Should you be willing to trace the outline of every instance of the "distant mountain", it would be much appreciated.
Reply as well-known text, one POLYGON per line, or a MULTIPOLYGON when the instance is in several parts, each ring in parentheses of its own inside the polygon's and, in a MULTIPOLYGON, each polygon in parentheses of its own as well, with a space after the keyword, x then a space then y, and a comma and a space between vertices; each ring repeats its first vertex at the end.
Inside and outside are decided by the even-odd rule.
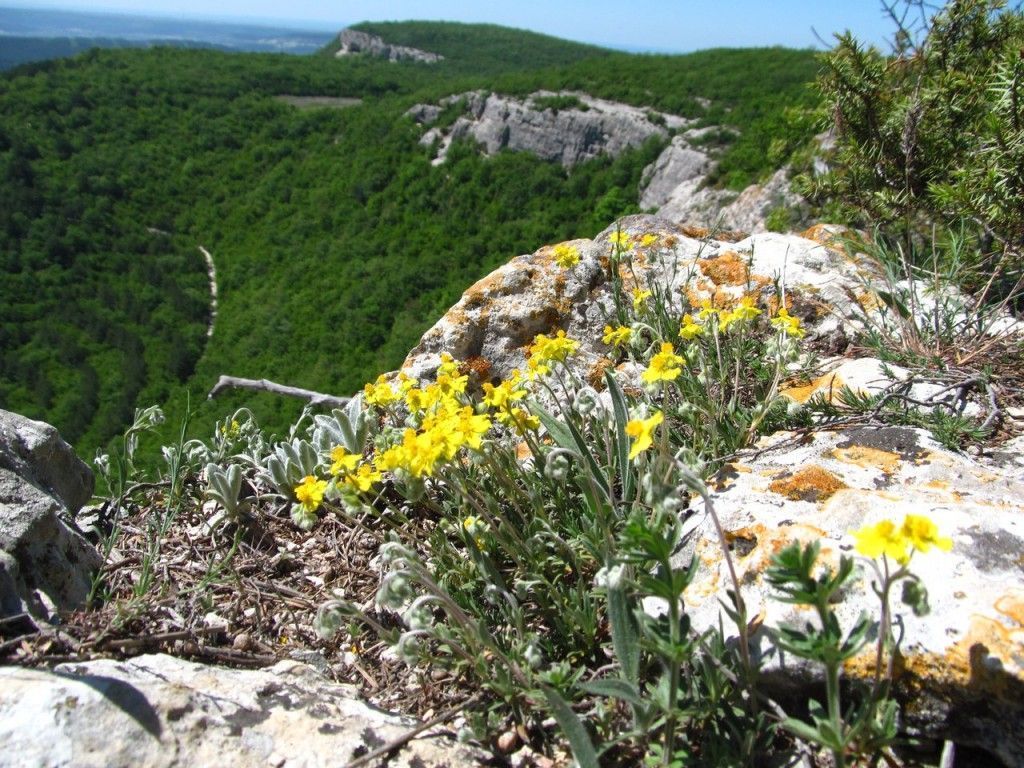
POLYGON ((54 10, 44 10, 0 7, 0 70, 26 62, 71 56, 91 48, 149 47, 155 45, 215 48, 238 51, 310 54, 321 50, 331 37, 330 31, 287 29, 249 24, 54 10))

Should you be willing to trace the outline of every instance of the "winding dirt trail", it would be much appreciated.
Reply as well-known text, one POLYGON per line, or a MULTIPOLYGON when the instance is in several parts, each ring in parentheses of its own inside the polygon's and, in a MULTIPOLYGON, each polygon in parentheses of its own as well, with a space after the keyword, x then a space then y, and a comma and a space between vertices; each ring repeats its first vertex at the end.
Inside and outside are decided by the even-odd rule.
POLYGON ((218 290, 215 264, 212 256, 209 251, 200 245, 198 248, 206 262, 208 276, 210 289, 210 317, 208 325, 207 334, 208 338, 212 337, 217 313, 217 304, 218 290))

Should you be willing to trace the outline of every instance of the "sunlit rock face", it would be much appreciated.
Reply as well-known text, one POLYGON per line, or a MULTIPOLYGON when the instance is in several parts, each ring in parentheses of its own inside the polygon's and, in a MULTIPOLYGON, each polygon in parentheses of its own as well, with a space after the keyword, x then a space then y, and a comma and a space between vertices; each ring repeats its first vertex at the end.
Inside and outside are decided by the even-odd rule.
MULTIPOLYGON (((780 603, 764 576, 773 555, 793 541, 821 543, 820 567, 835 569, 841 556, 855 556, 853 531, 888 519, 899 524, 909 514, 929 517, 953 543, 952 551, 915 552, 909 565, 927 591, 930 613, 920 617, 901 602, 898 588, 891 600, 901 644, 895 671, 897 690, 910 697, 905 706, 906 726, 914 733, 974 744, 996 752, 1010 766, 1024 761, 1024 738, 1016 724, 1024 717, 1024 586, 1024 486, 1014 474, 941 447, 923 430, 900 427, 857 426, 807 434, 779 433, 765 438, 724 467, 712 483, 711 502, 724 530, 749 615, 757 620, 752 647, 764 657, 765 682, 781 697, 821 680, 822 667, 771 649, 770 630, 783 624, 801 626, 818 623, 811 606, 780 603)), ((720 608, 731 581, 712 518, 702 503, 694 503, 685 513, 686 543, 676 564, 699 560, 696 578, 684 595, 687 612, 698 632, 717 627, 721 619, 733 639, 738 633, 720 608)), ((843 628, 851 629, 862 612, 877 618, 880 602, 872 587, 880 582, 868 559, 857 556, 859 576, 833 607, 843 628)), ((875 671, 875 646, 870 643, 844 667, 845 676, 870 681, 875 671)), ((647 608, 656 613, 662 608, 652 601, 647 608)))
POLYGON ((426 63, 435 63, 445 58, 439 54, 410 47, 388 44, 378 36, 351 29, 344 29, 339 35, 339 48, 334 56, 338 57, 363 54, 386 59, 393 62, 400 61, 416 61, 426 63))
MULTIPOLYGON (((79 765, 176 767, 217 765, 223 768, 275 765, 318 766, 343 765, 407 733, 417 722, 383 712, 360 701, 355 687, 333 683, 305 664, 285 660, 265 670, 243 670, 212 666, 163 655, 147 655, 125 660, 104 660, 58 665, 53 671, 13 668, 0 670, 0 737, 6 747, 0 765, 37 766, 79 765)), ((439 736, 413 740, 387 756, 391 766, 474 766, 482 764, 483 754, 439 736)))
POLYGON ((583 93, 539 91, 523 98, 479 91, 448 96, 437 105, 415 105, 407 114, 427 128, 420 142, 426 146, 437 146, 436 163, 443 162, 452 141, 467 137, 479 143, 487 154, 492 155, 504 149, 531 153, 542 159, 559 162, 567 168, 600 155, 617 156, 627 149, 638 147, 652 137, 668 137, 668 129, 681 129, 691 122, 681 117, 596 98, 583 93), (458 116, 449 125, 433 125, 446 108, 460 109, 458 116))
POLYGON ((862 279, 872 274, 873 267, 829 246, 827 236, 817 231, 810 234, 821 239, 764 233, 733 242, 711 237, 707 231, 680 226, 649 214, 625 217, 594 237, 545 246, 530 254, 516 257, 466 290, 461 300, 426 333, 402 366, 409 375, 431 376, 444 351, 459 359, 484 358, 494 376, 502 377, 525 364, 525 349, 537 334, 564 331, 581 342, 580 363, 590 375, 607 361, 608 347, 601 342, 602 330, 613 313, 610 266, 611 240, 618 232, 630 239, 629 260, 616 266, 625 291, 659 285, 672 308, 680 314, 707 301, 723 307, 751 294, 764 308, 778 307, 783 287, 790 313, 800 317, 812 338, 835 338, 841 347, 843 334, 861 323, 863 314, 858 298, 867 294, 862 279), (577 249, 581 261, 569 270, 558 266, 555 249, 560 246, 577 249))

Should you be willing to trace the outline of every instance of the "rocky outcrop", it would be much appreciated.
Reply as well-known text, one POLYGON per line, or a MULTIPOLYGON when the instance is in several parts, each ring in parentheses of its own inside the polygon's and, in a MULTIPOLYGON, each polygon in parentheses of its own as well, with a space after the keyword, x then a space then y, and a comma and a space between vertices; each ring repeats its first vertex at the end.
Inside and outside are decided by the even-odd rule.
MULTIPOLYGON (((1024 566, 1024 462, 1020 457, 1024 438, 988 447, 980 459, 945 449, 921 429, 861 425, 805 434, 781 433, 769 436, 731 462, 711 484, 713 502, 738 565, 742 593, 757 627, 755 649, 764 654, 766 682, 781 700, 806 702, 822 685, 822 670, 769 650, 768 631, 787 621, 801 625, 811 618, 808 608, 774 601, 763 574, 771 556, 792 541, 820 541, 823 565, 835 565, 840 555, 854 553, 851 531, 887 519, 900 523, 907 513, 928 516, 953 542, 953 551, 915 555, 912 568, 928 591, 931 613, 918 617, 894 595, 895 625, 902 639, 895 691, 903 707, 904 732, 978 747, 1006 766, 1024 765, 1024 737, 1017 726, 1024 714, 1024 566)), ((872 262, 831 246, 837 230, 819 225, 801 236, 761 233, 731 243, 650 215, 625 217, 595 237, 562 244, 577 249, 581 260, 569 270, 556 264, 554 245, 514 259, 474 285, 422 339, 403 364, 406 374, 429 379, 444 351, 501 380, 526 363, 525 350, 536 334, 564 330, 581 345, 572 363, 580 376, 599 389, 609 360, 601 331, 613 311, 609 280, 611 239, 629 236, 629 266, 618 270, 625 290, 656 285, 676 314, 710 299, 720 305, 752 294, 763 307, 778 301, 783 286, 791 315, 801 318, 809 344, 834 356, 822 362, 817 378, 784 384, 781 393, 798 409, 813 396, 835 403, 844 386, 865 395, 900 390, 922 407, 945 408, 979 418, 990 412, 985 401, 968 399, 952 404, 956 389, 870 357, 839 357, 856 331, 885 324, 879 295, 888 289, 872 262)), ((696 579, 686 592, 685 604, 696 631, 731 625, 721 608, 731 588, 717 534, 701 503, 684 511, 686 545, 676 562, 700 561, 696 579)), ((835 607, 845 628, 863 611, 878 617, 878 600, 871 588, 872 571, 861 558, 857 589, 847 590, 835 607)), ((875 657, 867 650, 846 664, 847 678, 871 678, 875 657)), ((635 364, 617 367, 624 387, 634 383, 635 364)), ((1021 334, 1021 325, 1007 316, 999 332, 1021 334)), ((647 608, 657 614, 661 607, 653 600, 647 608)))
POLYGON ((447 97, 437 105, 422 104, 414 106, 407 114, 428 128, 420 142, 428 147, 437 144, 436 162, 442 162, 452 141, 468 137, 479 143, 487 154, 492 155, 504 149, 529 152, 543 159, 560 162, 566 168, 603 154, 616 156, 628 148, 638 147, 653 136, 667 137, 669 129, 683 128, 690 122, 683 118, 595 98, 582 93, 537 91, 525 99, 477 91, 447 97), (462 113, 449 125, 431 127, 445 108, 459 108, 462 113))
MULTIPOLYGON (((44 766, 151 766, 155 768, 282 766, 322 767, 344 765, 410 732, 417 722, 381 712, 357 700, 353 687, 331 683, 309 666, 296 662, 282 662, 266 670, 247 671, 213 667, 162 655, 150 655, 124 661, 108 660, 59 665, 52 671, 12 668, 0 669, 0 767, 13 768, 44 766)), ((480 764, 483 760, 471 749, 455 744, 449 732, 426 731, 392 753, 387 765, 455 768, 480 764)))
POLYGON ((625 287, 659 285, 679 313, 705 299, 737 300, 753 287, 768 300, 777 278, 794 303, 790 311, 800 316, 814 337, 827 340, 836 348, 844 347, 846 331, 859 327, 864 315, 860 299, 868 294, 863 280, 872 274, 872 264, 854 261, 844 253, 807 238, 767 232, 731 243, 711 238, 658 217, 639 215, 624 218, 591 240, 579 239, 565 244, 578 249, 582 260, 569 271, 556 265, 553 246, 545 246, 533 254, 517 257, 469 288, 458 303, 427 332, 402 366, 413 376, 430 376, 444 351, 460 359, 485 358, 495 376, 503 377, 524 365, 525 349, 537 334, 562 329, 581 342, 581 358, 596 371, 608 349, 601 343, 602 329, 614 310, 607 270, 611 238, 617 231, 628 235, 634 243, 631 269, 621 269, 625 287))
POLYGON ((806 202, 790 188, 787 169, 781 169, 763 184, 750 185, 740 193, 705 186, 706 177, 716 164, 711 156, 692 144, 694 138, 700 134, 695 132, 674 137, 673 141, 645 171, 641 183, 640 207, 646 210, 653 210, 659 217, 678 223, 715 229, 758 233, 766 231, 770 214, 777 209, 787 209, 793 226, 802 218, 807 207, 806 202))
MULTIPOLYGON (((724 468, 713 483, 712 502, 728 539, 750 617, 758 617, 752 645, 763 658, 764 681, 776 697, 789 696, 818 681, 822 670, 771 648, 770 630, 785 623, 802 627, 811 617, 808 607, 779 602, 764 576, 772 555, 793 541, 821 543, 821 566, 835 568, 841 555, 854 554, 851 531, 886 520, 902 521, 907 514, 928 516, 953 542, 952 552, 915 553, 911 567, 927 590, 930 613, 917 616, 894 595, 891 602, 901 641, 895 690, 905 697, 903 727, 910 734, 974 745, 994 753, 1008 766, 1024 765, 1024 698, 1024 566, 1024 485, 1011 474, 939 446, 925 431, 905 427, 855 427, 800 436, 782 432, 764 439, 724 468)), ((687 510, 686 545, 676 558, 678 566, 696 556, 701 567, 684 597, 695 631, 715 629, 721 620, 732 637, 736 629, 722 614, 720 601, 731 582, 712 521, 700 503, 687 510)), ((878 617, 878 598, 871 586, 878 578, 862 559, 856 588, 844 590, 833 608, 847 632, 861 614, 878 617)), ((847 678, 871 680, 876 663, 872 644, 844 664, 847 678)), ((653 599, 647 608, 656 614, 662 609, 653 599)))
POLYGON ((92 493, 93 474, 51 426, 0 410, 0 618, 25 612, 40 620, 50 619, 56 612, 79 607, 88 595, 92 574, 101 564, 100 555, 74 527, 73 516, 92 493))
POLYGON ((338 38, 339 48, 334 56, 339 57, 357 54, 364 54, 380 58, 384 58, 392 62, 403 61, 415 61, 425 63, 437 63, 445 58, 439 54, 410 47, 388 44, 378 36, 351 29, 343 29, 338 38))

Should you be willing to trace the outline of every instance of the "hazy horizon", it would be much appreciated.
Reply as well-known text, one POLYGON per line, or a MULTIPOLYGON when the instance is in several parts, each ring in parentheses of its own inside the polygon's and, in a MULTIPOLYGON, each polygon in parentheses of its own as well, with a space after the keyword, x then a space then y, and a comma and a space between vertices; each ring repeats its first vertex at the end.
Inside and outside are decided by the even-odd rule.
POLYGON ((625 11, 620 3, 607 0, 548 2, 525 0, 511 7, 486 7, 446 0, 395 0, 376 2, 325 3, 314 0, 294 0, 285 6, 273 0, 228 0, 217 4, 217 12, 210 12, 210 4, 197 0, 11 0, 0 5, 8 9, 96 14, 188 22, 226 23, 331 34, 360 21, 422 20, 501 24, 570 40, 633 51, 677 53, 715 47, 756 47, 778 45, 796 48, 823 48, 835 33, 849 28, 863 41, 884 47, 891 25, 875 3, 815 2, 808 0, 780 0, 772 4, 743 0, 716 3, 709 0, 692 0, 680 8, 681 3, 667 0, 640 0, 625 11))

